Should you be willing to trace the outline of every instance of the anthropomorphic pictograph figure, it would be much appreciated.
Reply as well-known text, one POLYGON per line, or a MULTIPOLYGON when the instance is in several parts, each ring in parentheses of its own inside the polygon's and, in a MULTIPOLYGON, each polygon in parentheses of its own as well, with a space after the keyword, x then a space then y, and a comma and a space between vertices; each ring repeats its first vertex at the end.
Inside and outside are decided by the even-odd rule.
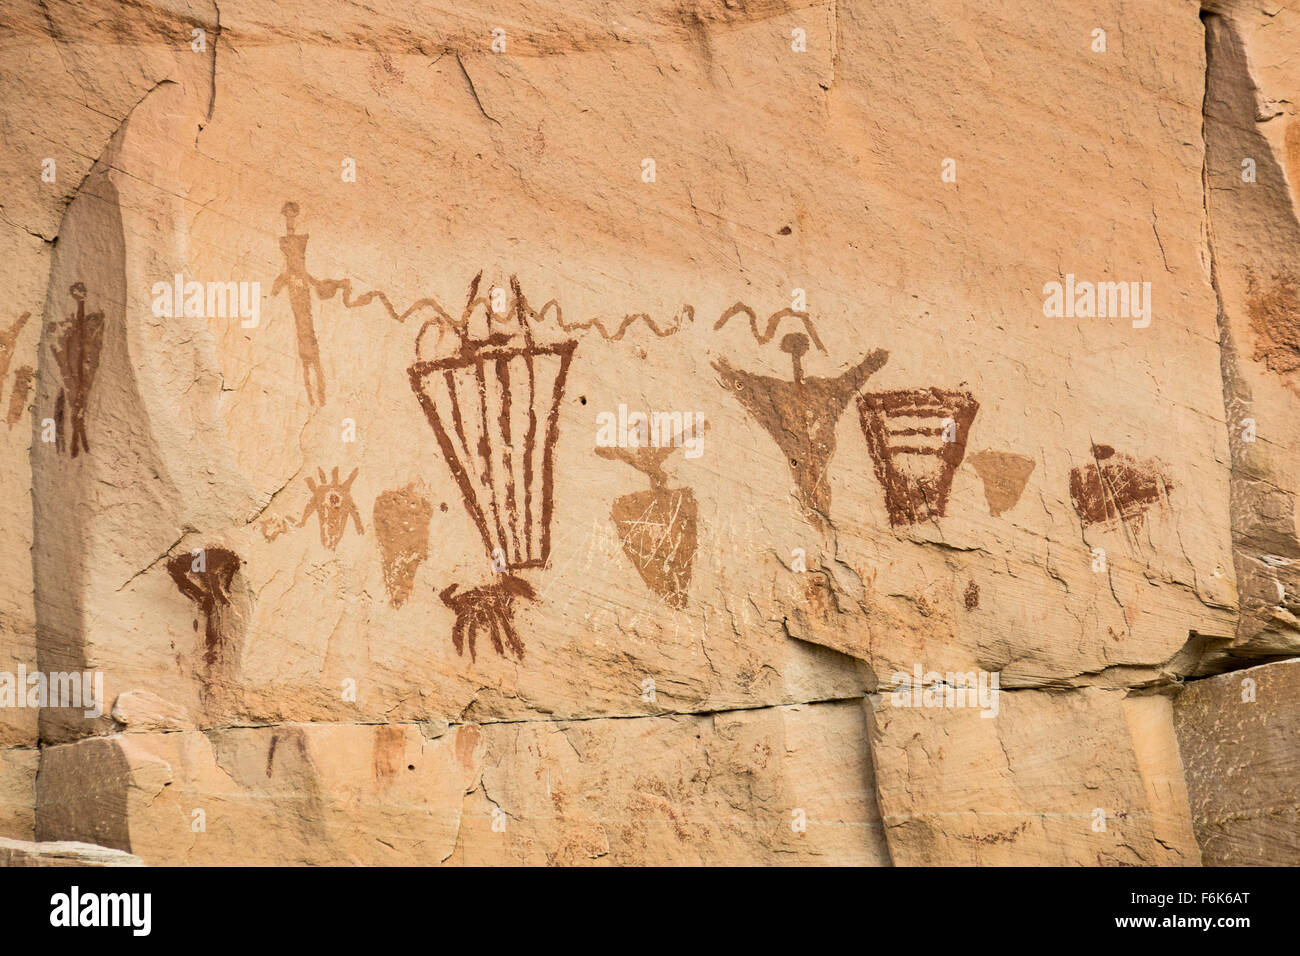
POLYGON ((294 317, 299 356, 309 403, 316 407, 325 403, 325 383, 312 312, 312 289, 315 282, 308 272, 306 264, 306 250, 308 235, 295 233, 295 221, 300 211, 296 203, 286 202, 282 208, 286 232, 279 241, 285 260, 284 271, 275 279, 272 289, 273 297, 283 288, 287 288, 291 307, 294 317))
POLYGON ((346 529, 348 518, 352 517, 358 534, 365 534, 359 512, 352 498, 350 489, 359 471, 355 468, 345 481, 339 482, 338 470, 335 466, 328 481, 322 468, 318 470, 320 484, 316 483, 310 476, 305 479, 312 495, 298 523, 301 527, 314 512, 318 516, 321 542, 332 551, 336 549, 346 529))
MULTIPOLYGON (((26 404, 34 376, 34 370, 29 366, 21 366, 15 372, 10 397, 9 409, 6 419, 8 427, 12 429, 21 416, 26 404)), ((0 332, 0 392, 2 392, 14 354, 17 340, 30 317, 30 312, 23 312, 9 329, 0 332)))
POLYGON ((795 494, 805 518, 815 527, 824 527, 829 521, 831 497, 827 468, 836 448, 836 425, 849 402, 870 376, 884 365, 888 358, 888 351, 873 350, 862 361, 835 378, 805 377, 801 360, 810 347, 810 336, 803 333, 790 333, 781 340, 780 349, 791 356, 793 379, 789 380, 759 375, 734 368, 723 358, 714 363, 724 386, 733 392, 737 400, 765 429, 784 453, 795 481, 795 494))
POLYGON ((76 311, 65 321, 57 324, 53 332, 53 353, 64 383, 56 399, 56 424, 59 450, 63 448, 62 440, 65 410, 71 412, 71 456, 75 458, 82 451, 90 452, 85 420, 89 396, 99 364, 104 332, 103 312, 85 313, 86 286, 77 281, 69 289, 77 304, 76 311))
MULTIPOLYGON (((204 676, 204 696, 210 704, 228 702, 239 687, 240 658, 246 625, 251 613, 247 590, 239 579, 243 563, 237 554, 225 548, 215 546, 179 553, 167 561, 167 570, 182 595, 192 601, 203 620, 202 672, 204 676)), ((193 627, 198 631, 199 621, 196 616, 193 627)))
POLYGON ((622 547, 646 585, 672 607, 681 609, 686 606, 693 563, 698 541, 698 506, 690 487, 668 487, 668 476, 663 466, 674 446, 626 448, 598 447, 595 454, 608 459, 622 461, 645 474, 650 480, 650 489, 621 496, 612 502, 611 516, 617 528, 622 547))

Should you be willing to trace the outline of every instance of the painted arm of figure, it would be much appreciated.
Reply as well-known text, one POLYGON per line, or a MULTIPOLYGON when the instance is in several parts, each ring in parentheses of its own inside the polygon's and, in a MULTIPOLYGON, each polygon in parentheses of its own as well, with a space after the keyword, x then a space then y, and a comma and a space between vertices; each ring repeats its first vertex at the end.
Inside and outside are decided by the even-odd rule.
MULTIPOLYGON (((312 497, 307 504, 301 517, 298 522, 298 526, 302 527, 313 512, 317 509, 320 504, 322 499, 322 495, 316 484, 310 476, 306 476, 305 480, 312 497)), ((321 472, 321 479, 323 483, 325 479, 323 472, 321 472)))
POLYGON ((597 447, 594 452, 599 456, 610 460, 621 461, 646 474, 655 488, 666 484, 668 476, 662 464, 681 443, 682 434, 671 439, 673 444, 667 447, 658 447, 626 449, 614 447, 597 447))
POLYGON ((59 368, 65 384, 71 381, 73 377, 73 372, 70 366, 69 358, 65 342, 66 333, 62 327, 57 327, 51 346, 52 353, 59 368))
POLYGON ((24 312, 13 326, 6 332, 0 334, 0 380, 6 376, 14 353, 14 346, 18 337, 30 316, 30 312, 24 312))
POLYGON ((857 392, 868 378, 886 364, 890 354, 884 350, 878 349, 871 352, 857 365, 841 376, 841 381, 848 385, 851 392, 857 392))
POLYGON ((81 370, 85 388, 88 390, 98 369, 102 349, 104 330, 104 317, 102 312, 96 312, 87 317, 85 329, 85 343, 82 354, 83 369, 81 370))
MULTIPOLYGON (((340 489, 347 503, 356 528, 359 534, 364 534, 364 530, 357 507, 351 496, 350 491, 352 485, 359 471, 357 467, 353 471, 342 485, 340 489)), ((334 471, 334 479, 337 484, 337 468, 334 471)))
POLYGON ((745 386, 752 386, 756 384, 757 376, 731 366, 724 357, 719 357, 712 365, 720 373, 725 387, 735 389, 745 386))
POLYGON ((24 312, 19 317, 17 321, 6 331, 0 334, 0 350, 4 350, 11 349, 30 317, 31 312, 24 312))

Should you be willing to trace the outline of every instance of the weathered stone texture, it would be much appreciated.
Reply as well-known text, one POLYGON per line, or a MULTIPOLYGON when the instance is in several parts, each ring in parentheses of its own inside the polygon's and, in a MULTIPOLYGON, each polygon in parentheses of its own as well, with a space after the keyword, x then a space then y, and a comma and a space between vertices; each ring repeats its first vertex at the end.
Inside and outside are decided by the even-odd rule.
POLYGON ((1195 829, 1207 865, 1297 865, 1300 861, 1300 789, 1297 785, 1297 763, 1300 759, 1300 660, 1258 666, 1189 683, 1175 702, 1175 721, 1195 829))
POLYGON ((1293 713, 1276 695, 1249 718, 1207 709, 1240 668, 1300 655, 1296 502, 1300 479, 1300 241, 1300 14, 1236 1, 1011 0, 1001 4, 888 0, 526 3, 498 0, 434 11, 415 3, 160 0, 106 10, 81 0, 16 0, 0 24, 0 244, 0 670, 103 674, 102 706, 0 707, 0 836, 92 842, 156 863, 897 864, 1194 864, 1286 858, 1297 768, 1270 754, 1293 713), (929 688, 949 673, 999 676, 1000 709, 892 706, 916 673, 929 688), (1112 286, 1106 315, 1052 312, 1050 285, 1079 283, 1112 286), (665 415, 637 448, 635 413, 665 415))

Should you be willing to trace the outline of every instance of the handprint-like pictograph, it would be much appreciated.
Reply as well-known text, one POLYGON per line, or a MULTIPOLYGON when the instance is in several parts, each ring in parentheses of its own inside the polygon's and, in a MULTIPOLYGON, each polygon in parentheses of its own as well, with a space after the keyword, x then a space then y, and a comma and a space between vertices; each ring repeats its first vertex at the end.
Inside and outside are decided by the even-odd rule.
POLYGON ((365 534, 360 515, 351 495, 351 486, 358 473, 358 469, 354 469, 347 479, 340 482, 338 473, 339 469, 335 466, 328 481, 323 470, 318 468, 319 484, 309 476, 305 480, 311 493, 311 497, 298 523, 301 527, 313 513, 318 517, 321 543, 332 551, 336 549, 342 538, 349 518, 353 520, 358 534, 365 534))

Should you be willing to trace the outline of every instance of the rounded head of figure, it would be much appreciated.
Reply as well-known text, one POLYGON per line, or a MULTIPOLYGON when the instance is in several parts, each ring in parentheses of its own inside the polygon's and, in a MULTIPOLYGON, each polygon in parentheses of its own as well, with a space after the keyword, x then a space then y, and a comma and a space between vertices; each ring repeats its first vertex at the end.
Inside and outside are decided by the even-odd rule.
POLYGON ((788 353, 797 358, 801 357, 808 352, 810 345, 809 337, 802 333, 790 333, 783 337, 780 344, 780 349, 784 352, 788 353))
POLYGON ((299 213, 299 208, 296 202, 288 201, 283 204, 281 211, 286 223, 286 234, 293 235, 295 231, 295 223, 299 213))
POLYGON ((70 293, 75 300, 79 301, 84 301, 86 297, 86 288, 83 282, 78 281, 70 286, 70 293))

